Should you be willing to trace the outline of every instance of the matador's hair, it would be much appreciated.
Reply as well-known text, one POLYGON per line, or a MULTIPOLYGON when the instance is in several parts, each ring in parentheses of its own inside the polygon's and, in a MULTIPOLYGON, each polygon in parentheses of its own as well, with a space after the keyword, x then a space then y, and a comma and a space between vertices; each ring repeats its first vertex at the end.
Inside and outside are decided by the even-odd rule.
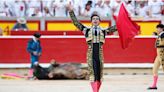
POLYGON ((92 22, 92 18, 95 16, 96 16, 100 19, 98 20, 101 21, 100 17, 97 13, 93 13, 90 18, 92 22))
POLYGON ((164 25, 163 24, 159 24, 155 27, 158 28, 162 28, 164 32, 164 25))
POLYGON ((158 28, 164 28, 164 25, 163 24, 159 24, 155 27, 158 28))

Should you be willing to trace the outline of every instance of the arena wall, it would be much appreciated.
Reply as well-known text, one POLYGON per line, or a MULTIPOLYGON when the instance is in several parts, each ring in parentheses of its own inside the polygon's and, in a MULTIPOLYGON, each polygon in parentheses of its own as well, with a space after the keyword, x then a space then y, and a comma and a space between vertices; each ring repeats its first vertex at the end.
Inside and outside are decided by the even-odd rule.
MULTIPOLYGON (((104 62, 107 63, 152 63, 156 55, 156 51, 154 46, 155 42, 155 37, 145 37, 141 36, 137 37, 136 38, 130 45, 129 48, 125 49, 125 50, 121 48, 120 39, 116 36, 107 36, 106 42, 104 46, 103 45, 104 51, 104 62)), ((43 52, 40 61, 42 63, 49 63, 49 62, 52 58, 61 63, 69 62, 86 63, 86 55, 87 47, 84 36, 78 35, 80 36, 75 36, 67 35, 69 36, 60 35, 58 36, 42 36, 41 40, 41 44, 43 49, 43 52)), ((0 36, 0 63, 7 64, 12 63, 17 64, 26 63, 30 63, 30 56, 26 50, 28 40, 31 39, 31 36, 4 36, 6 37, 0 36)))
MULTIPOLYGON (((36 18, 27 18, 27 25, 29 29, 29 31, 39 31, 37 30, 46 31, 79 31, 73 24, 69 18, 40 18, 42 19, 36 18)), ((156 19, 146 19, 148 20, 140 19, 133 19, 133 21, 135 21, 139 26, 140 24, 141 30, 141 35, 152 35, 154 31, 156 31, 156 29, 155 29, 157 24, 162 23, 162 20, 156 19)), ((12 30, 13 27, 16 22, 16 19, 14 18, 7 18, 9 19, 4 18, 0 18, 0 26, 2 29, 3 30, 7 29, 12 30)), ((108 18, 102 18, 101 25, 101 26, 105 28, 106 27, 113 25, 115 24, 113 23, 112 25, 112 20, 111 20, 108 18)), ((88 26, 92 25, 90 23, 90 19, 86 18, 77 18, 86 26, 88 26)))

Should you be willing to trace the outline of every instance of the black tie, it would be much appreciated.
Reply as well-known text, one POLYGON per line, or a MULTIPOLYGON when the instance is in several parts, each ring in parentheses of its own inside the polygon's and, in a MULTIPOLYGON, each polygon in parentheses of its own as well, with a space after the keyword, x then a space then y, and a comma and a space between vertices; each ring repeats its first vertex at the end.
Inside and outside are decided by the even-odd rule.
POLYGON ((97 27, 95 27, 95 36, 97 36, 97 27))

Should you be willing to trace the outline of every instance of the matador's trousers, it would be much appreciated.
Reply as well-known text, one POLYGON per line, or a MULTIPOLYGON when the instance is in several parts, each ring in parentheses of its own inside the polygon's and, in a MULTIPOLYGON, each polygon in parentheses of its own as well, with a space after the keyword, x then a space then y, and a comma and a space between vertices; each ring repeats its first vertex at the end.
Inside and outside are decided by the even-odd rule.
POLYGON ((98 43, 94 43, 91 45, 89 45, 87 53, 87 60, 89 72, 91 82, 92 81, 101 81, 102 80, 103 72, 103 51, 102 46, 98 43))

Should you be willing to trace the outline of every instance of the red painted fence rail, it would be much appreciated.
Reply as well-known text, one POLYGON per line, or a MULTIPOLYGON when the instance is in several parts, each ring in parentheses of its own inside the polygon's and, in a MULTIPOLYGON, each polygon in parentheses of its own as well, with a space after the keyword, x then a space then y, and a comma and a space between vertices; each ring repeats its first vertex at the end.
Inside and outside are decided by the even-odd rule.
MULTIPOLYGON (((71 62, 86 63, 86 55, 87 47, 84 36, 42 36, 41 40, 41 44, 43 49, 43 52, 40 61, 42 63, 50 63, 48 62, 52 59, 58 60, 57 61, 62 63, 65 62, 71 62)), ((153 36, 152 38, 148 37, 140 37, 135 39, 128 49, 123 50, 121 47, 119 38, 115 37, 111 37, 107 36, 106 42, 103 47, 104 49, 104 59, 105 63, 152 63, 155 57, 156 53, 156 52, 154 45, 155 39, 153 36)), ((7 63, 5 64, 12 63, 16 63, 14 64, 21 63, 30 63, 30 56, 26 50, 28 40, 31 39, 31 36, 12 36, 10 37, 0 37, 0 63, 7 63)))

